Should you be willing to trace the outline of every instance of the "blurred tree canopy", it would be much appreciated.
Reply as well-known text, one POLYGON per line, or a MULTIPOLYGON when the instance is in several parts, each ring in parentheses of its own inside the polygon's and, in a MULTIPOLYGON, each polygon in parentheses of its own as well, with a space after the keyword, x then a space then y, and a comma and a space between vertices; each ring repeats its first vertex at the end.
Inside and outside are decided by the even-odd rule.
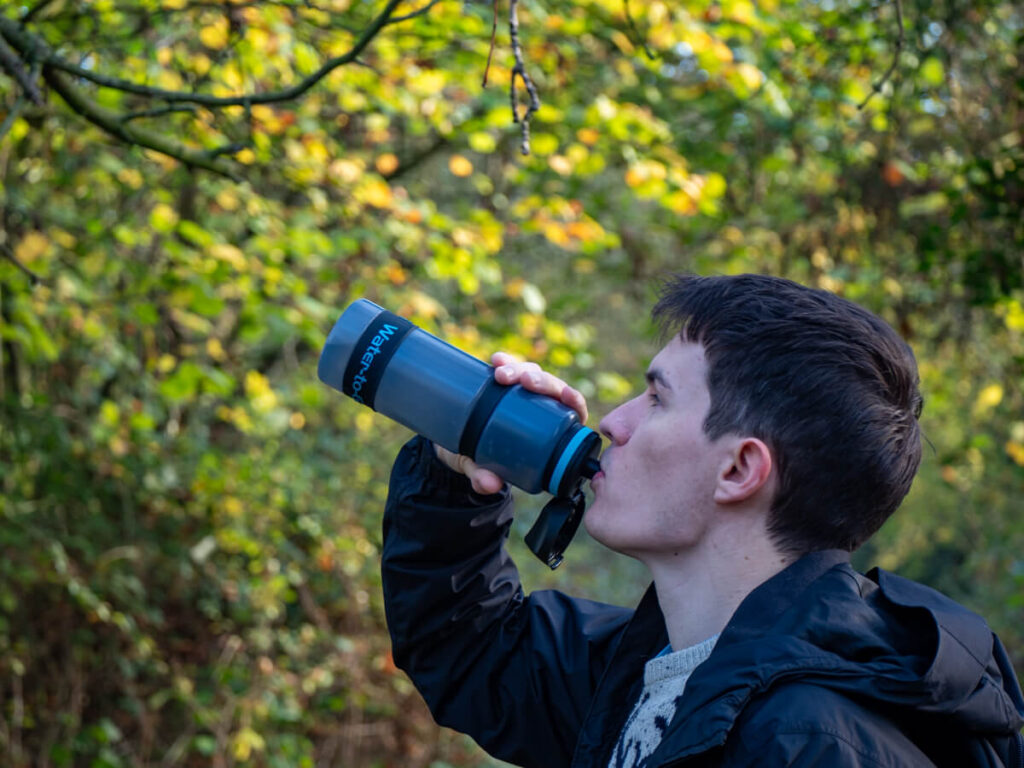
MULTIPOLYGON (((858 557, 933 584, 985 613, 1024 671, 1024 433, 1024 14, 1015 2, 810 0, 598 0, 514 2, 295 0, 3 0, 0 17, 0 750, 10 766, 445 766, 481 764, 482 755, 460 737, 438 730, 390 656, 378 593, 379 518, 391 459, 405 433, 319 384, 315 358, 334 318, 351 300, 364 294, 481 357, 500 347, 537 360, 581 387, 599 414, 630 393, 654 348, 646 317, 657 276, 671 270, 774 273, 838 292, 882 314, 914 345, 921 364, 928 444, 920 477, 904 507, 858 557)), ((550 585, 629 602, 642 587, 640 573, 602 558, 584 540, 571 550, 563 573, 545 574, 520 556, 527 585, 550 585)))

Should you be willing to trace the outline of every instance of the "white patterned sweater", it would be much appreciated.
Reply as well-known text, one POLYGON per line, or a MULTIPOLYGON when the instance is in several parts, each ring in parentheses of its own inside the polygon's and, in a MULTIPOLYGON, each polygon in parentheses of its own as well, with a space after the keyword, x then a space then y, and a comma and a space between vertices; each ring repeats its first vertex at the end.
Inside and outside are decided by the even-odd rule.
POLYGON ((644 768, 649 758, 661 741, 665 731, 672 720, 684 691, 687 680, 695 669, 709 657, 718 638, 716 635, 700 643, 674 652, 664 652, 646 663, 644 671, 644 685, 640 696, 632 712, 623 727, 609 763, 609 768, 644 768))

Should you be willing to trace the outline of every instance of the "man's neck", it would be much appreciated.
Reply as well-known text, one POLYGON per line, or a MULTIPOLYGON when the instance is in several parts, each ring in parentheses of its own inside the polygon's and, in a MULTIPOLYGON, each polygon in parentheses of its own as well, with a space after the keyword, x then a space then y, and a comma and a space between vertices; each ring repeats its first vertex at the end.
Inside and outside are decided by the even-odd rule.
POLYGON ((648 562, 655 584, 660 607, 664 616, 672 648, 677 650, 694 645, 722 631, 744 598, 758 586, 785 568, 792 561, 778 554, 765 535, 751 536, 749 531, 718 530, 694 549, 681 552, 677 555, 648 562))

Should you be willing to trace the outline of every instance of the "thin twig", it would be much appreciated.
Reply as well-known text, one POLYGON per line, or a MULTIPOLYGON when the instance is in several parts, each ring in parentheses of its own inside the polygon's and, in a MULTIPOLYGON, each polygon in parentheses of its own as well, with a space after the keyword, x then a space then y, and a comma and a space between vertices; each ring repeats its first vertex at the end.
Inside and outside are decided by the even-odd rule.
POLYGON ((893 0, 896 11, 898 27, 898 35, 895 44, 895 49, 892 62, 887 70, 884 74, 873 86, 871 91, 858 107, 858 110, 862 110, 874 96, 880 92, 882 88, 892 75, 897 67, 904 43, 905 37, 904 23, 901 0, 893 0))
POLYGON ((486 87, 488 83, 488 76, 493 54, 495 47, 496 34, 498 19, 498 0, 492 0, 492 8, 493 12, 492 23, 492 31, 488 56, 482 81, 482 86, 486 87))
POLYGON ((519 26, 517 8, 519 0, 510 0, 510 38, 515 61, 515 65, 511 73, 510 94, 513 122, 521 124, 522 133, 521 154, 530 155, 530 139, 529 122, 531 117, 540 107, 540 100, 535 85, 526 70, 523 62, 518 33, 519 26), (529 102, 525 113, 520 117, 516 84, 517 77, 521 80, 529 96, 529 102))
POLYGON ((9 111, 2 124, 0 124, 0 143, 14 124, 24 105, 24 94, 20 92, 14 104, 9 111))
POLYGON ((428 11, 443 0, 431 0, 426 5, 415 11, 409 13, 402 16, 390 18, 385 25, 386 26, 406 21, 426 14, 428 11))
POLYGON ((0 253, 25 274, 33 285, 37 285, 43 282, 43 279, 36 273, 20 261, 10 247, 4 243, 0 243, 0 253))
POLYGON ((48 5, 52 4, 55 0, 40 0, 22 16, 20 23, 24 24, 30 21, 48 5))
POLYGON ((623 0, 625 16, 630 29, 637 43, 641 46, 649 60, 654 61, 656 57, 650 48, 645 37, 639 31, 632 16, 630 7, 629 0, 623 0))

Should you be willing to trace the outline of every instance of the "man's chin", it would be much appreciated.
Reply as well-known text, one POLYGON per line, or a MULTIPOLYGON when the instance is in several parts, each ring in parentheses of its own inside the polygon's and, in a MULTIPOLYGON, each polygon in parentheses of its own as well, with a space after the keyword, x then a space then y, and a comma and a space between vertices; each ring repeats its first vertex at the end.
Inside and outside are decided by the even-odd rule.
POLYGON ((596 500, 586 511, 583 518, 583 525, 590 537, 595 541, 606 547, 617 551, 613 543, 614 538, 603 524, 601 517, 603 513, 602 506, 600 500, 596 500))

